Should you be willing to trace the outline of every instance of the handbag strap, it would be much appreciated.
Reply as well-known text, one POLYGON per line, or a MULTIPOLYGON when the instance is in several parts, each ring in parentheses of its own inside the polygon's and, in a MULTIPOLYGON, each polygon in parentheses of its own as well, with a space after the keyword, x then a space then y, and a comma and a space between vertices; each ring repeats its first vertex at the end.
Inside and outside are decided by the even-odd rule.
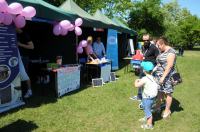
MULTIPOLYGON (((179 72, 178 67, 176 62, 175 67, 176 71, 179 72)), ((163 69, 164 70, 166 69, 161 65, 163 64, 159 63, 160 65, 163 69)))
POLYGON ((175 67, 177 70, 177 74, 179 72, 178 68, 177 59, 176 57, 176 62, 175 67))
POLYGON ((175 64, 176 69, 177 73, 179 72, 177 64, 175 64))

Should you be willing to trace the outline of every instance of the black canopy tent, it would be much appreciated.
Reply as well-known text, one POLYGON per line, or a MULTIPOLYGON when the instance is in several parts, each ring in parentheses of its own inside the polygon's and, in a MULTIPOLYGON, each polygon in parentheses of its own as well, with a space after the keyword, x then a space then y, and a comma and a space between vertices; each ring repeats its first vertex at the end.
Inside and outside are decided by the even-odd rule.
POLYGON ((53 35, 53 24, 59 21, 67 19, 68 20, 72 22, 76 20, 75 19, 79 17, 75 14, 69 11, 67 12, 46 2, 42 0, 8 0, 8 3, 16 2, 20 3, 24 6, 22 7, 29 6, 33 6, 36 10, 36 16, 31 20, 33 21, 27 21, 27 23, 24 29, 24 30, 29 33, 33 42, 34 42, 35 48, 31 54, 30 53, 30 57, 34 58, 43 57, 41 58, 46 58, 50 60, 55 62, 55 57, 58 55, 62 55, 63 57, 63 63, 75 63, 76 53, 75 36, 74 32, 70 32, 65 36, 57 36, 53 35))
MULTIPOLYGON (((83 23, 82 27, 83 31, 83 35, 79 37, 79 40, 86 39, 87 36, 92 35, 93 35, 94 31, 93 29, 94 27, 99 28, 104 28, 104 32, 95 32, 94 39, 94 41, 97 36, 101 36, 102 38, 103 43, 106 44, 107 42, 107 29, 112 28, 121 32, 125 31, 123 32, 129 33, 127 28, 124 31, 124 27, 121 27, 113 22, 103 22, 95 18, 94 19, 90 19, 79 14, 76 14, 70 11, 67 11, 60 8, 54 6, 42 0, 7 0, 8 3, 17 2, 21 3, 24 7, 27 6, 32 6, 36 9, 37 13, 35 17, 30 21, 26 21, 27 23, 25 28, 23 29, 30 34, 30 36, 34 44, 35 48, 31 53, 30 51, 30 59, 35 60, 49 60, 46 62, 56 62, 56 56, 62 56, 63 58, 63 64, 74 64, 77 62, 76 59, 76 47, 77 45, 76 36, 74 32, 69 32, 67 36, 57 36, 53 35, 53 24, 62 20, 66 19, 72 22, 74 22, 78 17, 82 17, 83 19, 83 23)), ((32 75, 36 73, 38 69, 36 68, 32 68, 31 71, 32 75)))

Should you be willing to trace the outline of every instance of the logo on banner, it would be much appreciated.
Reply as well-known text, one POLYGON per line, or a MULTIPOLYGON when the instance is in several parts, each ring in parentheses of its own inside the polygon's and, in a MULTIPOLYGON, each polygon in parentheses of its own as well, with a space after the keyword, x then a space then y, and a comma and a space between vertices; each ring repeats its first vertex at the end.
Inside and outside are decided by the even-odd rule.
POLYGON ((108 38, 108 43, 111 45, 116 45, 117 44, 116 39, 116 37, 115 36, 111 36, 109 37, 108 38))

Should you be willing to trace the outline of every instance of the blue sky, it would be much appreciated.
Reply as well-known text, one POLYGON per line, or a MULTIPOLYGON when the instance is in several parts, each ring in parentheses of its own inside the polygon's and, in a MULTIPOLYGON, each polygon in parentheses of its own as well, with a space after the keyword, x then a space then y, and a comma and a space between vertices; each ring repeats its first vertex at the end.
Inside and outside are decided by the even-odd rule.
MULTIPOLYGON (((177 0, 180 6, 188 9, 191 13, 191 14, 196 15, 200 18, 200 0, 177 0)), ((167 3, 173 0, 162 0, 165 2, 163 3, 167 3)))

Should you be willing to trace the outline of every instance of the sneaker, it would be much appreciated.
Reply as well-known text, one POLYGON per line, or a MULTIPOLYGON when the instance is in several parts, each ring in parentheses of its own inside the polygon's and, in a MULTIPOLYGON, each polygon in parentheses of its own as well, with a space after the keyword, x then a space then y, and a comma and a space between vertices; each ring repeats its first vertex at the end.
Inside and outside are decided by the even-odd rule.
POLYGON ((143 106, 142 101, 138 106, 139 109, 142 110, 143 110, 143 106))
POLYGON ((170 117, 171 113, 171 111, 167 112, 169 113, 163 113, 162 117, 164 118, 162 119, 165 119, 169 117, 170 117))
POLYGON ((146 123, 146 121, 147 121, 145 117, 141 118, 138 120, 138 121, 142 123, 146 123))
POLYGON ((28 97, 32 96, 32 90, 29 89, 25 95, 24 98, 30 98, 28 97))
POLYGON ((133 96, 129 98, 132 100, 134 100, 141 101, 140 97, 139 99, 138 96, 133 96))
POLYGON ((145 129, 149 129, 152 130, 153 129, 153 125, 152 125, 145 124, 141 125, 141 128, 145 129))

